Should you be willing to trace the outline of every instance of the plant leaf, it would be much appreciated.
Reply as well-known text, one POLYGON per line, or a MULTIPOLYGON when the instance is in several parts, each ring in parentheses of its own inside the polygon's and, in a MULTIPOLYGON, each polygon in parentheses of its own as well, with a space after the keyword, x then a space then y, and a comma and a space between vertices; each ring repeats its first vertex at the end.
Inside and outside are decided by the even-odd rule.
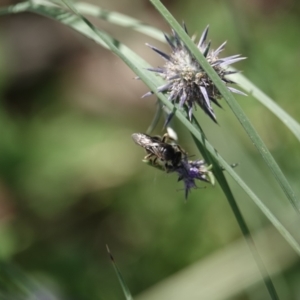
POLYGON ((117 266, 113 257, 108 246, 109 245, 106 245, 107 251, 109 255, 110 259, 112 263, 122 289, 125 296, 126 300, 133 300, 133 298, 127 285, 126 284, 124 279, 118 267, 117 266))

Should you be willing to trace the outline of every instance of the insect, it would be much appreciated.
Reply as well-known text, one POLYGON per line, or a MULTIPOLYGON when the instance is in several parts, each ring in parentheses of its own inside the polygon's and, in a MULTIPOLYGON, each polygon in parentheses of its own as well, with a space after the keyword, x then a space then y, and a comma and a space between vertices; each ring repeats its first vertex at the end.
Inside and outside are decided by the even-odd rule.
POLYGON ((189 160, 187 152, 174 142, 174 140, 167 133, 163 137, 155 136, 151 136, 141 133, 133 133, 132 137, 135 143, 145 149, 147 154, 144 158, 143 162, 160 170, 168 173, 173 172, 177 173, 178 177, 178 181, 182 181, 184 183, 185 197, 187 199, 191 189, 197 189, 196 180, 198 180, 213 184, 214 186, 215 180, 212 170, 212 165, 207 165, 204 160, 189 160))
POLYGON ((187 153, 178 145, 172 142, 173 140, 166 133, 162 138, 158 136, 150 136, 146 134, 140 133, 135 133, 131 135, 134 141, 134 142, 145 149, 147 154, 144 158, 144 162, 145 162, 160 169, 163 169, 168 172, 172 172, 176 170, 179 165, 180 165, 182 160, 187 158, 187 153))

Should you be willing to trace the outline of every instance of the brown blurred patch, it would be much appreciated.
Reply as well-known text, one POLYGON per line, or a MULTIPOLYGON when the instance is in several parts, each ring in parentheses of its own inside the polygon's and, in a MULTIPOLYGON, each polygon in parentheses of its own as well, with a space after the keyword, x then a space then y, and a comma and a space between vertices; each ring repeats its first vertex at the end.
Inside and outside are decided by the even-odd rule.
POLYGON ((81 42, 79 37, 75 34, 67 27, 49 19, 36 15, 28 13, 22 13, 22 14, 4 17, 0 19, 0 27, 6 41, 7 53, 6 65, 9 71, 9 80, 4 92, 5 103, 11 113, 26 114, 33 110, 36 103, 34 103, 37 94, 48 84, 50 80, 56 78, 71 61, 86 51, 81 42))

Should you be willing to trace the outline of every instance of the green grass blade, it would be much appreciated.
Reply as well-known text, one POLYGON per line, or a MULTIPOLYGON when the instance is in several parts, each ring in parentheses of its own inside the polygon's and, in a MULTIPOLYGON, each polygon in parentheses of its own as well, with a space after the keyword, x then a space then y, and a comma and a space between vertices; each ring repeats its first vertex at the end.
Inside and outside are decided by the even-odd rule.
POLYGON ((160 41, 165 42, 164 34, 159 30, 149 25, 143 23, 142 21, 117 12, 106 10, 92 4, 87 3, 83 2, 74 3, 74 6, 80 14, 88 15, 91 16, 102 19, 116 25, 129 28, 138 32, 142 33, 160 41))
MULTIPOLYGON (((74 4, 79 13, 95 17, 101 19, 105 20, 113 24, 128 28, 144 34, 165 43, 165 39, 161 31, 142 22, 129 16, 112 11, 106 10, 92 4, 82 2, 78 2, 74 4)), ((300 142, 300 124, 288 114, 274 102, 271 98, 266 95, 245 77, 242 74, 238 73, 236 74, 232 74, 231 78, 237 83, 246 91, 254 97, 259 101, 281 120, 291 131, 296 137, 300 142)))
POLYGON ((0 8, 0 16, 3 15, 12 14, 26 11, 28 9, 32 6, 30 2, 31 1, 26 1, 17 4, 2 8, 0 8))
MULTIPOLYGON (((222 170, 221 168, 215 160, 213 160, 215 173, 222 188, 228 200, 236 218, 241 230, 247 241, 250 249, 261 273, 267 289, 272 299, 276 300, 279 299, 276 292, 275 288, 269 275, 258 253, 253 240, 251 236, 250 232, 247 226, 237 205, 233 195, 228 185, 222 170)), ((161 111, 161 106, 160 108, 158 104, 158 110, 154 118, 153 124, 157 124, 157 117, 161 111)), ((202 148, 202 152, 205 152, 204 146, 199 143, 199 141, 195 139, 196 143, 201 150, 202 148)), ((150 126, 151 130, 152 132, 152 126, 150 126)), ((98 16, 100 12, 102 12, 98 11, 98 16)))
POLYGON ((157 125, 161 117, 163 111, 161 102, 158 100, 156 104, 156 110, 152 121, 151 122, 151 123, 146 131, 147 134, 151 135, 152 132, 157 125))
MULTIPOLYGON (((197 147, 207 163, 214 165, 212 170, 224 193, 233 212, 238 224, 245 239, 252 255, 262 276, 263 280, 272 300, 278 300, 279 298, 271 278, 256 247, 253 239, 249 229, 238 206, 233 194, 228 184, 223 171, 218 161, 207 152, 205 147, 192 135, 192 136, 197 147)), ((203 137, 205 137, 204 132, 195 118, 193 118, 193 123, 200 133, 201 132, 203 137)))
MULTIPOLYGON (((107 10, 93 4, 82 2, 78 2, 73 4, 79 13, 105 20, 113 24, 128 28, 144 34, 165 43, 165 39, 161 31, 153 27, 146 24, 139 20, 117 12, 107 10)), ((265 94, 245 77, 239 73, 237 74, 232 74, 231 78, 245 90, 259 101, 273 113, 287 126, 300 142, 300 124, 288 114, 269 97, 265 94)), ((15 5, 14 8, 15 12, 22 10, 30 5, 29 1, 15 5)), ((3 10, 2 13, 7 15, 7 11, 3 10)))
POLYGON ((291 131, 300 142, 300 124, 287 113, 277 104, 275 102, 252 83, 244 76, 241 74, 231 74, 233 81, 234 81, 238 84, 246 91, 258 100, 283 122, 291 131))
MULTIPOLYGON (((99 7, 92 4, 82 2, 78 2, 74 4, 79 13, 84 14, 105 20, 113 24, 128 28, 144 34, 165 43, 165 39, 161 31, 144 23, 137 19, 130 17, 126 15, 111 11, 103 9, 99 7)), ((242 74, 238 73, 236 74, 232 74, 231 78, 235 81, 246 91, 258 100, 280 119, 294 134, 300 141, 300 126, 298 122, 289 115, 281 108, 269 97, 266 95, 245 77, 242 74)))
MULTIPOLYGON (((155 39, 165 43, 165 39, 162 32, 155 28, 146 24, 139 20, 117 12, 107 10, 93 4, 82 2, 78 2, 73 4, 79 13, 82 14, 94 17, 110 22, 110 23, 131 29, 149 36, 155 39)), ((300 124, 280 107, 275 101, 265 94, 245 77, 241 73, 231 74, 231 78, 237 83, 246 91, 259 101, 281 120, 291 131, 300 142, 300 124)), ((24 7, 29 7, 29 1, 15 5, 14 7, 15 13, 19 9, 24 11, 24 7)), ((7 14, 8 12, 2 9, 2 14, 7 14)), ((1 8, 0 13, 1 15, 1 8)))
MULTIPOLYGON (((175 114, 180 120, 189 130, 198 142, 199 142, 206 147, 202 151, 203 156, 209 163, 213 163, 213 161, 207 153, 209 153, 227 172, 240 186, 248 195, 261 210, 274 226, 282 235, 288 242, 293 249, 300 255, 300 251, 299 244, 283 225, 280 222, 265 205, 259 198, 247 185, 237 174, 233 169, 214 148, 210 144, 206 139, 203 133, 199 132, 198 127, 193 124, 191 128, 189 121, 182 114, 179 110, 176 110, 175 114)), ((216 172, 216 178, 218 176, 216 172)))
POLYGON ((229 90, 227 88, 199 50, 195 44, 185 32, 181 26, 160 2, 159 0, 150 0, 152 3, 178 35, 200 64, 214 83, 243 127, 246 132, 270 169, 278 183, 295 209, 300 214, 300 202, 291 187, 284 175, 269 151, 251 124, 249 120, 240 107, 229 90))
POLYGON ((117 276, 120 284, 122 288, 124 295, 126 299, 127 300, 133 300, 133 298, 128 287, 125 282, 123 277, 118 267, 117 266, 113 257, 108 246, 105 247, 107 247, 107 251, 109 255, 110 259, 112 263, 117 276))
MULTIPOLYGON (((173 104, 162 94, 156 92, 157 86, 161 85, 163 81, 160 77, 154 75, 150 72, 146 72, 145 69, 150 66, 135 53, 125 46, 105 33, 99 30, 95 31, 91 30, 82 20, 75 15, 60 9, 39 5, 23 10, 39 14, 56 20, 72 28, 76 31, 93 40, 100 45, 103 45, 121 58, 141 79, 157 96, 168 109, 173 110, 174 108, 173 104)), ((174 114, 180 121, 195 137, 199 142, 205 145, 206 149, 220 164, 228 173, 241 187, 261 210, 274 226, 282 235, 294 250, 300 255, 300 246, 294 238, 257 196, 235 172, 227 163, 193 125, 189 122, 181 111, 177 109, 174 114)), ((6 7, 6 13, 10 13, 6 7)), ((9 9, 10 11, 14 9, 9 9)))

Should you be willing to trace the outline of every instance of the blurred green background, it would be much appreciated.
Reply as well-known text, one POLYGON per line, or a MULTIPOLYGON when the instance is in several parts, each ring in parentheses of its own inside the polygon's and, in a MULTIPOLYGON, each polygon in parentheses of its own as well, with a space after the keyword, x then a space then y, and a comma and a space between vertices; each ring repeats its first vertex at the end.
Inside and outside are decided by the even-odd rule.
MULTIPOLYGON (((184 202, 183 187, 174 174, 165 174, 142 163, 144 152, 132 142, 131 133, 145 132, 153 117, 156 98, 139 99, 148 90, 141 81, 134 80, 135 75, 118 57, 57 22, 29 13, 0 17, 0 295, 0 299, 123 299, 122 291, 106 251, 108 245, 132 293, 140 300, 163 299, 251 299, 265 299, 269 297, 225 197, 218 185, 213 187, 199 183, 199 189, 192 191, 187 203, 184 202)), ((298 121, 300 116, 299 85, 300 47, 299 37, 300 19, 300 2, 296 0, 169 1, 162 1, 178 21, 185 20, 190 32, 200 34, 206 25, 210 24, 209 38, 214 49, 224 41, 228 41, 224 56, 240 53, 249 59, 234 65, 298 121)), ((211 142, 229 163, 239 162, 238 173, 300 242, 299 219, 230 110, 223 101, 224 109, 214 108, 220 125, 214 124, 199 108, 196 115, 211 142)), ((232 180, 228 178, 239 205, 254 236, 281 299, 300 299, 300 263, 296 255, 247 196, 232 180)), ((278 119, 252 97, 236 96, 240 104, 276 159, 296 193, 300 196, 299 177, 300 154, 298 141, 278 119)), ((171 31, 149 1, 121 0, 95 0, 90 3, 137 18, 166 32, 171 31)), ((154 66, 162 65, 163 61, 144 45, 147 42, 169 52, 168 47, 144 35, 97 20, 91 19, 94 23, 130 47, 154 66)), ((199 156, 190 135, 175 119, 173 125, 178 134, 180 144, 192 155, 199 156)), ((1 0, 1 7, 18 1, 1 0)), ((154 133, 162 135, 162 121, 154 133)))

